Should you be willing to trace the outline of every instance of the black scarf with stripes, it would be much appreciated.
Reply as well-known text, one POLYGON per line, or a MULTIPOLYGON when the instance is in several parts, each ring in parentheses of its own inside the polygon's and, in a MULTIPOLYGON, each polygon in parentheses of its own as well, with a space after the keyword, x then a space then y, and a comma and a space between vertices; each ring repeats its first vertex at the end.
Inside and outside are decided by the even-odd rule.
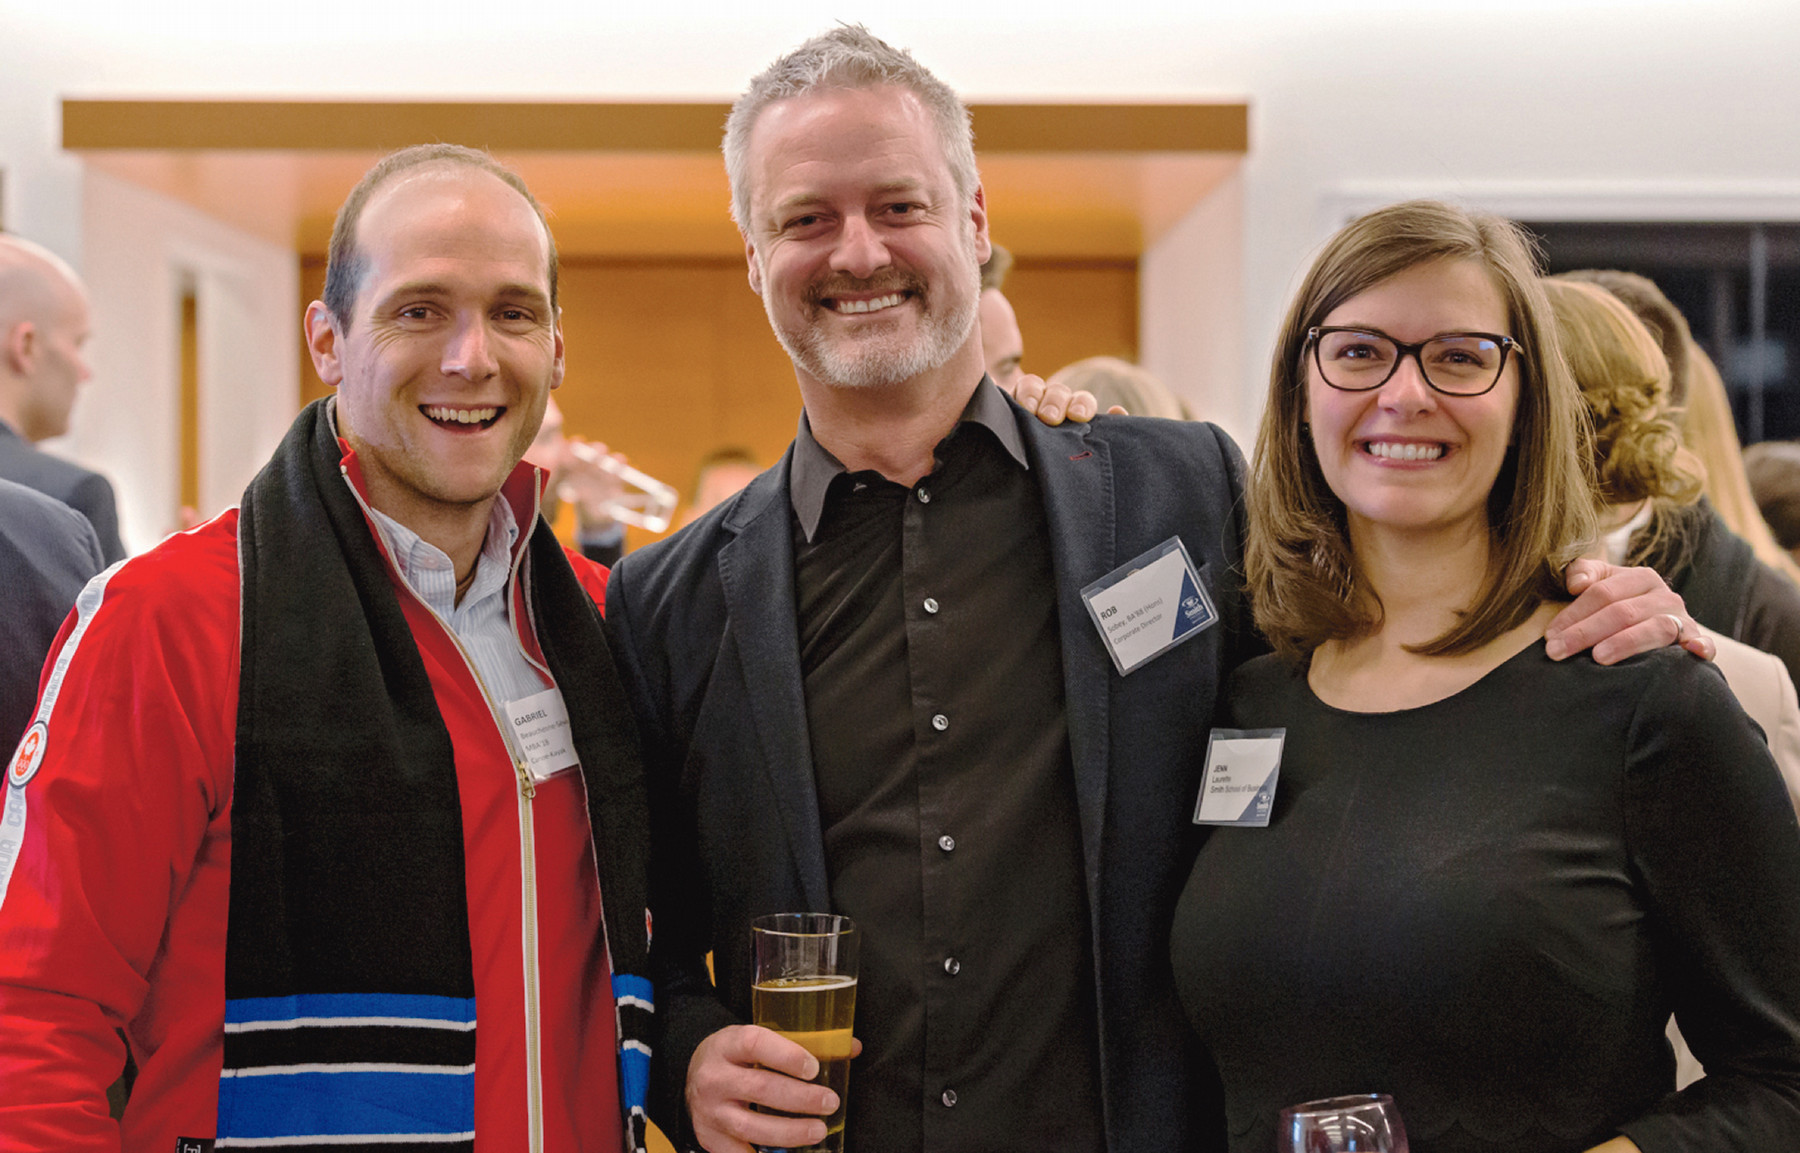
MULTIPOLYGON (((363 509, 340 471, 341 449, 323 400, 306 408, 243 496, 240 515, 241 643, 225 986, 228 1008, 272 998, 360 995, 469 1000, 474 997, 460 803, 452 744, 416 643, 363 509)), ((566 702, 587 794, 614 974, 642 975, 647 969, 645 789, 634 724, 609 653, 598 612, 547 525, 537 521, 522 568, 541 649, 566 702)), ((226 1078, 255 1066, 334 1063, 473 1064, 474 1029, 392 1030, 389 1041, 350 1029, 266 1029, 226 1034, 226 1078), (314 1034, 298 1052, 293 1036, 314 1034)), ((621 1043, 638 1034, 633 1022, 621 1021, 621 1043)))

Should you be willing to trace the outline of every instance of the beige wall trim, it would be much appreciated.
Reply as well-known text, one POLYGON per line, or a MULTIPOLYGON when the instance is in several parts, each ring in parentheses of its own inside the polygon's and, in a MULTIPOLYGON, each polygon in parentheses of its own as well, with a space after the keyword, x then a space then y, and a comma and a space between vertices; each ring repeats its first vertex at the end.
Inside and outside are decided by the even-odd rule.
MULTIPOLYGON (((62 102, 62 145, 66 149, 267 150, 386 150, 422 141, 452 140, 501 152, 715 152, 729 105, 716 103, 117 100, 65 98, 62 102)), ((1249 106, 1241 101, 1212 103, 976 104, 972 110, 980 152, 1247 152, 1249 106)))

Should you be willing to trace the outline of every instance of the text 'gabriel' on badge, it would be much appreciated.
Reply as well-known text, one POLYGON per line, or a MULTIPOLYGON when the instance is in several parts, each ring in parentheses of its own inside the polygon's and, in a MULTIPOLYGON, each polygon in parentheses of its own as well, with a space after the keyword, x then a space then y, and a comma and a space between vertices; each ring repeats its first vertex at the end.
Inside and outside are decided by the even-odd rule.
POLYGON ((1082 589, 1080 593, 1120 675, 1129 673, 1216 622, 1218 613, 1179 537, 1173 537, 1082 589))

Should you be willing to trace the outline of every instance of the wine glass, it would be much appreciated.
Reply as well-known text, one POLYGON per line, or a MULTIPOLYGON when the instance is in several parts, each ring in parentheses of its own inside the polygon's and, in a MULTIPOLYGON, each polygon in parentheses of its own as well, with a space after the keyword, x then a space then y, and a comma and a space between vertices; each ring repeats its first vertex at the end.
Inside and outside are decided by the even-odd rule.
POLYGON ((1358 1094, 1308 1102, 1282 1109, 1278 1134, 1277 1153, 1408 1153, 1408 1143, 1403 1123, 1391 1097, 1386 1094, 1358 1094))

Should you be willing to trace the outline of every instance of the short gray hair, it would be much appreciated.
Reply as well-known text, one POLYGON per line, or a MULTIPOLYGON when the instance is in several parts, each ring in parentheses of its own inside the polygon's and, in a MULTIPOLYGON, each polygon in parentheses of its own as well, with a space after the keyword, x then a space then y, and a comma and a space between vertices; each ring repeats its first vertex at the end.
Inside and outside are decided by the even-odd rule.
POLYGON ((822 89, 866 89, 890 85, 905 89, 917 97, 933 119, 944 146, 945 159, 959 194, 971 198, 979 184, 970 113, 956 93, 906 52, 888 45, 860 25, 845 24, 810 40, 780 58, 752 80, 749 88, 734 103, 727 121, 723 149, 732 195, 731 212, 740 229, 748 235, 750 224, 749 140, 756 120, 767 105, 822 89))

